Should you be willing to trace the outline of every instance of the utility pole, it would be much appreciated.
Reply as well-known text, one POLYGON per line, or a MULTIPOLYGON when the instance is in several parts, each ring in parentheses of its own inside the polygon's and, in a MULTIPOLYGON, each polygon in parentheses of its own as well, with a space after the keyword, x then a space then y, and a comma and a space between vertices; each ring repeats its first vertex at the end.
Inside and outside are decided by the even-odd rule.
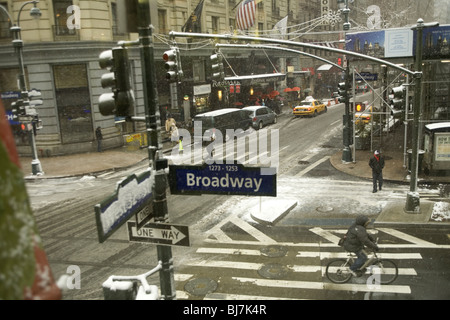
POLYGON ((424 23, 423 19, 419 18, 416 26, 411 28, 416 31, 416 59, 414 79, 414 101, 413 124, 412 142, 411 169, 410 191, 408 193, 405 208, 406 213, 420 213, 420 197, 417 191, 418 168, 419 160, 418 162, 419 144, 420 118, 421 108, 422 72, 422 62, 423 40, 423 29, 426 27, 432 27, 440 25, 436 22, 428 23, 424 23))
MULTIPOLYGON (((152 192, 154 196, 153 207, 155 222, 168 223, 168 214, 166 194, 167 181, 166 177, 167 159, 163 159, 161 143, 161 132, 160 117, 158 105, 158 94, 156 86, 156 74, 154 64, 154 48, 152 40, 152 29, 150 13, 150 5, 149 0, 135 0, 137 9, 141 60, 145 111, 145 119, 149 144, 149 158, 152 172, 155 176, 154 184, 152 192)), ((175 300, 176 296, 172 255, 172 250, 170 246, 157 245, 157 250, 158 258, 162 265, 160 272, 161 297, 165 300, 175 300)))
MULTIPOLYGON (((352 152, 350 145, 355 141, 351 141, 353 136, 351 130, 352 125, 351 122, 352 118, 352 114, 350 108, 350 96, 349 92, 350 82, 350 75, 349 62, 347 59, 345 74, 345 109, 344 122, 343 137, 344 147, 342 155, 342 161, 345 163, 349 163, 353 161, 352 152)), ((343 25, 344 35, 344 41, 346 37, 345 34, 350 29, 351 25, 349 22, 349 14, 350 10, 348 6, 348 0, 344 0, 344 6, 341 10, 344 15, 345 21, 343 25)))
POLYGON ((343 137, 344 147, 342 157, 342 162, 348 163, 353 161, 352 156, 352 151, 350 147, 352 143, 351 122, 352 117, 350 107, 351 106, 350 101, 349 86, 350 88, 350 72, 348 62, 347 64, 345 74, 345 88, 344 92, 345 108, 344 122, 343 137))

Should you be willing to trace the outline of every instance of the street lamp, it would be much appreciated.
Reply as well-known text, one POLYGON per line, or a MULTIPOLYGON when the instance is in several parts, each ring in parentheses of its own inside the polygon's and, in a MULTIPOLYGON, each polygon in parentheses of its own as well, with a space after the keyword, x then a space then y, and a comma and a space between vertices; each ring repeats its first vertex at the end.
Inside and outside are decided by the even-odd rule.
MULTIPOLYGON (((20 7, 17 19, 17 23, 15 24, 12 22, 14 21, 9 13, 4 6, 0 5, 0 7, 9 17, 10 21, 13 25, 10 29, 14 35, 14 39, 12 43, 18 54, 19 70, 18 80, 19 84, 19 89, 21 92, 21 99, 24 101, 25 105, 29 102, 28 90, 26 85, 25 76, 25 71, 23 59, 23 41, 21 38, 20 17, 21 13, 25 6, 29 4, 33 4, 35 6, 30 10, 30 14, 34 19, 38 19, 42 16, 40 9, 36 6, 39 0, 34 0, 25 2, 20 7)), ((38 158, 37 153, 35 142, 34 130, 28 129, 30 137, 30 143, 32 151, 32 175, 39 175, 43 174, 41 164, 38 158)))

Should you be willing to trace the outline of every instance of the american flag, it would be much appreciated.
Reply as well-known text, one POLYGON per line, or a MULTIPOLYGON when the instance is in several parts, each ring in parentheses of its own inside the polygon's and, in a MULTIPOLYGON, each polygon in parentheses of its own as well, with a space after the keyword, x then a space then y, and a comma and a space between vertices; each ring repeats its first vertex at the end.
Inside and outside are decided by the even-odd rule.
POLYGON ((237 27, 241 30, 246 30, 253 26, 255 22, 256 8, 256 1, 254 0, 244 0, 239 7, 236 13, 236 23, 237 27))

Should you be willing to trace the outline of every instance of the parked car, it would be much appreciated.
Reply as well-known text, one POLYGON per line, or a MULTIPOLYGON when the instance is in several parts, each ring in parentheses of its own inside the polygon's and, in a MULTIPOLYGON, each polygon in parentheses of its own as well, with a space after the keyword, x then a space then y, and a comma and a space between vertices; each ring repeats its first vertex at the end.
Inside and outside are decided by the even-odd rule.
POLYGON ((323 103, 319 101, 312 98, 310 98, 300 102, 300 104, 294 107, 293 110, 293 114, 295 117, 302 116, 307 116, 314 117, 320 113, 328 112, 327 111, 327 106, 323 103))
POLYGON ((245 107, 241 110, 249 111, 249 116, 251 119, 253 128, 258 129, 260 129, 269 124, 272 124, 277 122, 277 116, 275 112, 271 109, 265 106, 247 106, 249 107, 245 107))

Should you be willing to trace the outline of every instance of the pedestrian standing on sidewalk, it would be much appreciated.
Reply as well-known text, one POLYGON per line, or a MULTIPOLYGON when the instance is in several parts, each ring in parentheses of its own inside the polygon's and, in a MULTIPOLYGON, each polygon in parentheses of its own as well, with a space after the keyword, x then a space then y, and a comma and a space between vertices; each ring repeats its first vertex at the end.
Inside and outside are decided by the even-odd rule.
POLYGON ((102 152, 102 143, 103 137, 102 133, 101 128, 102 127, 98 126, 95 133, 96 134, 97 144, 97 150, 98 152, 102 152))
POLYGON ((379 150, 375 150, 373 157, 370 158, 369 162, 369 166, 370 166, 372 170, 373 184, 373 193, 377 193, 377 181, 380 192, 382 190, 383 180, 383 176, 382 172, 384 168, 385 164, 384 158, 379 150))

